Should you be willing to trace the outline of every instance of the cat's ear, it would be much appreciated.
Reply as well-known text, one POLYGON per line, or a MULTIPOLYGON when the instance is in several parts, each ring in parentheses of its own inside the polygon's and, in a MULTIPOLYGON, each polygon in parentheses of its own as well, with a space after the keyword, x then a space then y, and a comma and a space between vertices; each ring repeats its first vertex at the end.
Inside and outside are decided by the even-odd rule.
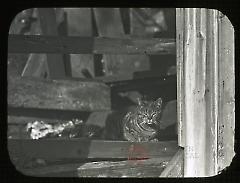
POLYGON ((140 106, 142 106, 147 103, 146 102, 143 98, 137 98, 138 104, 140 106))
POLYGON ((162 100, 163 99, 159 98, 155 101, 155 104, 159 107, 163 106, 162 105, 162 100))
POLYGON ((139 106, 143 105, 143 103, 142 99, 138 97, 137 100, 137 102, 139 106))

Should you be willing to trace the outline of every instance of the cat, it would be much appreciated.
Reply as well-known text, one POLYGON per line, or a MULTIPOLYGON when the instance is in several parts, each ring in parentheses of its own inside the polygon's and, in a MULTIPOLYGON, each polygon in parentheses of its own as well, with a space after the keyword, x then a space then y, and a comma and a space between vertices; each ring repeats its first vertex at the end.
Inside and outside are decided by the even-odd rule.
POLYGON ((137 101, 139 101, 137 106, 134 110, 127 113, 123 119, 123 135, 125 140, 133 142, 150 141, 158 141, 157 136, 158 132, 160 128, 160 120, 159 120, 161 112, 162 104, 162 100, 163 99, 159 98, 158 99, 152 102, 146 101, 140 99, 137 101))

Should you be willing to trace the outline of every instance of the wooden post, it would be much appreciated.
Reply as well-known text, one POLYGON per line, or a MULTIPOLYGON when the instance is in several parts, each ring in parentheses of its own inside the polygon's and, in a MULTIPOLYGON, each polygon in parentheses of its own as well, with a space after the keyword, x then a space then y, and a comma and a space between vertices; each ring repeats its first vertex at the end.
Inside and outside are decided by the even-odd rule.
POLYGON ((179 70, 178 77, 178 87, 181 87, 178 91, 178 113, 181 132, 179 137, 181 146, 184 146, 184 177, 194 177, 211 176, 215 175, 226 166, 229 165, 234 154, 234 130, 234 65, 233 30, 229 22, 225 23, 224 19, 221 19, 217 10, 197 9, 193 9, 177 9, 177 15, 184 28, 177 28, 177 46, 179 50, 177 54, 178 64, 183 71, 179 70), (227 87, 224 86, 227 80, 227 87), (228 156, 225 160, 223 159, 228 156))
POLYGON ((234 65, 235 67, 234 50, 234 29, 229 19, 224 15, 220 13, 219 18, 219 37, 220 39, 218 44, 219 46, 219 99, 219 109, 218 113, 219 117, 218 130, 218 172, 229 166, 235 153, 234 151, 235 117, 235 70, 234 65))
POLYGON ((201 30, 197 30, 197 23, 200 23, 201 18, 196 16, 198 11, 195 9, 185 9, 185 14, 184 18, 185 23, 184 42, 184 88, 185 99, 184 103, 185 107, 185 121, 186 125, 185 134, 184 165, 184 176, 189 177, 194 177, 205 176, 205 154, 206 138, 205 134, 206 126, 205 96, 206 66, 206 58, 203 56, 205 48, 204 42, 206 39, 203 31, 201 37, 197 37, 201 30), (201 39, 202 41, 201 45, 199 45, 201 39))
POLYGON ((185 115, 184 108, 184 79, 183 81, 184 73, 184 51, 183 46, 184 48, 184 33, 185 29, 184 24, 184 9, 182 8, 177 8, 176 11, 176 43, 177 63, 177 111, 178 124, 177 122, 178 128, 178 145, 182 147, 186 146, 185 145, 185 118, 184 113, 185 115))

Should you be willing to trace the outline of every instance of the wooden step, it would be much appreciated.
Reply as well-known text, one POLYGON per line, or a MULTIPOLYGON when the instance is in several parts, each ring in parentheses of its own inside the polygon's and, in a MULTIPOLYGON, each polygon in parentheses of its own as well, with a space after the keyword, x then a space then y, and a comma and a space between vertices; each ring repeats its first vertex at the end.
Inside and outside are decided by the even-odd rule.
POLYGON ((144 160, 134 160, 121 161, 115 162, 111 161, 93 162, 82 165, 77 169, 78 175, 78 177, 136 177, 140 178, 145 177, 159 177, 162 171, 164 170, 171 158, 171 156, 167 156, 169 157, 163 157, 155 158, 144 160))
POLYGON ((104 159, 109 158, 121 158, 131 159, 138 158, 152 158, 173 156, 177 152, 178 146, 176 141, 145 142, 134 142, 136 143, 125 141, 112 141, 92 140, 85 138, 73 138, 69 139, 59 138, 52 139, 42 139, 38 140, 24 139, 8 139, 8 149, 11 157, 17 157, 21 159, 37 158, 41 158, 45 160, 56 160, 77 159, 96 158, 100 158, 104 159))

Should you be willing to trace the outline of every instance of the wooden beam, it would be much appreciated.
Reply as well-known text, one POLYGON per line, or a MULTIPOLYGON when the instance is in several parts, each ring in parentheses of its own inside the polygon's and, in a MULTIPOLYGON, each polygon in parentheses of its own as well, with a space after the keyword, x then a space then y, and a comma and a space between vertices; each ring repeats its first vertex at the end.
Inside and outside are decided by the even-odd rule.
POLYGON ((56 138, 54 139, 43 139, 39 140, 25 139, 8 139, 8 149, 11 157, 17 157, 21 159, 36 158, 40 158, 53 161, 58 160, 70 159, 101 158, 116 158, 127 158, 138 158, 141 154, 136 150, 136 153, 133 153, 132 149, 139 149, 144 153, 144 158, 148 158, 167 157, 172 156, 178 151, 177 141, 148 142, 140 142, 134 143, 126 141, 109 141, 93 140, 81 138, 74 138, 68 139, 56 138))
POLYGON ((126 161, 120 161, 116 162, 110 161, 92 162, 82 165, 77 169, 78 175, 78 177, 116 177, 120 178, 125 177, 135 177, 139 178, 154 177, 159 177, 159 176, 164 169, 166 165, 170 161, 171 157, 172 156, 167 156, 169 157, 163 157, 147 159, 148 160, 126 161))
POLYGON ((235 57, 234 28, 227 16, 219 12, 219 39, 220 39, 218 43, 219 47, 219 91, 219 103, 218 114, 219 118, 218 129, 218 166, 217 168, 219 172, 224 169, 230 165, 235 154, 234 149, 235 142, 234 141, 234 136, 236 135, 235 128, 235 57))
POLYGON ((131 80, 127 80, 111 82, 106 82, 106 84, 110 87, 112 91, 117 92, 131 91, 141 89, 158 86, 172 84, 170 85, 175 85, 177 84, 177 80, 176 76, 168 76, 164 77, 163 76, 159 77, 143 78, 131 80))
POLYGON ((15 77, 13 78, 9 78, 8 83, 8 105, 14 107, 36 108, 47 109, 56 109, 89 111, 106 110, 111 109, 110 95, 110 91, 108 87, 104 84, 100 82, 83 82, 72 80, 70 82, 66 80, 48 80, 33 78, 21 78, 15 77))
POLYGON ((185 29, 184 22, 184 9, 182 8, 177 8, 176 11, 176 35, 177 59, 177 107, 177 112, 178 122, 177 120, 178 128, 178 142, 179 146, 184 147, 185 145, 185 139, 186 131, 185 122, 184 99, 184 51, 184 33, 185 29))
POLYGON ((184 176, 189 177, 198 177, 213 176, 217 174, 217 166, 218 162, 217 158, 218 142, 218 138, 219 108, 219 75, 222 75, 219 71, 219 63, 221 63, 219 59, 219 39, 221 38, 218 31, 219 21, 218 10, 199 9, 194 8, 192 9, 184 9, 184 41, 183 45, 184 53, 184 68, 183 73, 184 99, 183 106, 185 126, 184 169, 184 176))
MULTIPOLYGON (((58 31, 57 26, 56 16, 54 8, 38 8, 40 23, 43 35, 47 35, 58 36, 58 31)), ((47 54, 47 61, 49 74, 49 78, 65 78, 66 74, 65 65, 63 58, 63 55, 59 54, 47 54)))
POLYGON ((153 38, 149 39, 145 38, 118 38, 98 37, 94 38, 90 37, 68 36, 70 37, 62 36, 51 36, 43 35, 45 36, 37 35, 9 35, 8 40, 8 52, 11 53, 66 53, 78 54, 79 53, 86 54, 90 53, 99 54, 152 54, 175 54, 175 40, 173 39, 153 38))
POLYGON ((87 120, 91 112, 76 111, 58 110, 54 110, 44 109, 46 110, 40 109, 33 109, 19 108, 15 108, 9 107, 8 110, 8 124, 11 125, 25 125, 30 122, 37 121, 43 121, 46 123, 54 124, 55 123, 65 123, 71 120, 76 119, 80 119, 84 121, 87 120))
POLYGON ((218 123, 219 119, 218 112, 218 104, 219 96, 218 89, 219 81, 218 83, 219 77, 219 45, 218 40, 219 42, 218 18, 218 14, 219 14, 218 10, 207 10, 207 14, 205 16, 207 17, 206 21, 207 25, 205 31, 206 29, 206 38, 207 42, 206 47, 206 80, 206 85, 205 83, 206 90, 205 94, 206 106, 206 136, 205 159, 205 163, 206 161, 205 170, 207 176, 213 176, 218 174, 217 167, 218 160, 217 159, 217 153, 218 123))
POLYGON ((186 123, 184 158, 184 176, 189 177, 199 177, 206 176, 205 167, 206 163, 205 159, 206 137, 206 113, 205 96, 207 89, 205 86, 205 82, 210 78, 206 78, 206 17, 206 9, 202 9, 202 13, 199 15, 196 8, 189 8, 184 10, 184 31, 184 80, 184 99, 185 117, 186 123))

